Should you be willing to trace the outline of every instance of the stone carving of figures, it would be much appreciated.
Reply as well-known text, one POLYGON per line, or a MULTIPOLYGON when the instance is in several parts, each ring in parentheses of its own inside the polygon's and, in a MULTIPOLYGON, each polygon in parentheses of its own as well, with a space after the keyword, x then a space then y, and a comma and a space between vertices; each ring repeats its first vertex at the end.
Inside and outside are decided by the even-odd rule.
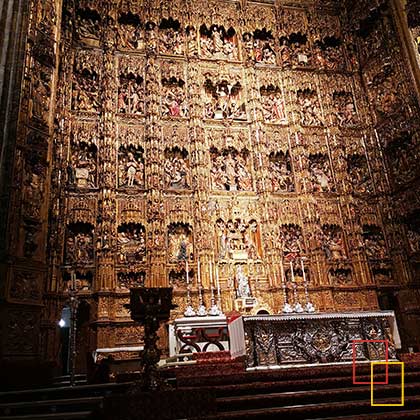
POLYGON ((279 90, 276 94, 272 93, 268 95, 262 95, 261 100, 262 102, 263 114, 265 122, 272 123, 287 123, 286 115, 285 114, 284 103, 281 97, 281 93, 279 90))
POLYGON ((224 44, 223 39, 223 34, 222 30, 218 30, 217 26, 214 26, 212 32, 211 38, 213 43, 213 50, 215 54, 222 53, 223 51, 224 44))
POLYGON ((316 94, 316 92, 307 89, 304 91, 298 91, 298 102, 300 106, 300 124, 304 126, 317 125, 323 125, 321 114, 321 112, 316 94))
POLYGON ((371 182, 369 174, 366 160, 364 156, 357 154, 347 154, 347 172, 349 176, 349 181, 354 188, 358 192, 365 192, 371 190, 371 182))
POLYGON ((253 38, 252 34, 248 33, 244 33, 243 36, 243 44, 247 59, 250 61, 254 61, 254 47, 253 38))
POLYGON ((228 181, 227 176, 224 170, 224 160, 222 155, 218 155, 213 161, 213 164, 211 170, 211 176, 214 190, 215 189, 225 189, 228 181))
POLYGON ((168 236, 169 246, 169 259, 172 263, 184 261, 187 259, 190 260, 193 258, 193 246, 191 238, 191 232, 189 227, 185 225, 181 224, 172 224, 169 228, 168 236))
POLYGON ((76 155, 72 158, 74 162, 76 183, 77 187, 86 188, 90 188, 95 187, 96 181, 96 152, 89 151, 86 146, 82 145, 76 155))
POLYGON ((300 226, 291 224, 292 225, 283 225, 280 229, 280 244, 282 248, 284 255, 293 254, 300 255, 304 250, 304 245, 302 231, 300 226))
POLYGON ((93 243, 92 234, 81 231, 74 232, 70 231, 69 232, 66 242, 66 263, 78 263, 85 264, 91 262, 93 255, 93 243))
POLYGON ((244 298, 251 297, 251 294, 248 280, 247 276, 243 273, 241 265, 238 265, 236 270, 237 288, 237 297, 240 298, 244 298))
POLYGON ((327 192, 332 191, 333 187, 332 179, 328 161, 328 157, 323 155, 311 155, 309 161, 309 167, 310 179, 313 191, 318 192, 327 192))
POLYGON ((328 260, 339 260, 347 258, 345 248, 343 237, 340 229, 333 225, 324 225, 323 230, 323 236, 322 247, 328 260))
POLYGON ((250 172, 247 166, 245 158, 234 151, 228 151, 219 155, 217 151, 212 153, 212 162, 211 175, 213 187, 215 189, 220 189, 232 191, 238 190, 245 190, 247 191, 252 190, 252 180, 250 172))
POLYGON ((121 147, 119 151, 119 187, 124 187, 143 186, 144 180, 144 165, 142 159, 142 153, 141 149, 137 150, 138 149, 126 149, 125 147, 121 147))
POLYGON ((167 84, 163 79, 162 83, 164 88, 164 94, 162 114, 167 115, 174 117, 184 117, 188 115, 188 109, 186 101, 186 97, 183 89, 184 83, 182 80, 179 80, 177 84, 173 83, 167 84))
POLYGON ((125 49, 140 50, 144 50, 144 36, 140 19, 137 15, 134 15, 134 21, 129 23, 124 20, 124 17, 120 17, 119 21, 119 25, 117 27, 117 40, 120 47, 125 49))
POLYGON ((80 38, 88 40, 90 39, 95 40, 99 40, 100 29, 100 25, 99 18, 95 12, 95 15, 92 14, 91 16, 83 18, 78 14, 76 18, 76 24, 77 32, 80 38))
POLYGON ((250 174, 246 166, 246 163, 242 156, 237 156, 236 169, 237 173, 238 185, 239 189, 242 190, 248 191, 252 190, 252 182, 250 174))
POLYGON ((188 164, 186 160, 186 151, 180 151, 176 148, 171 151, 167 150, 165 153, 166 157, 164 167, 166 182, 165 180, 166 185, 170 188, 188 188, 188 180, 190 176, 190 169, 188 164))
POLYGON ((188 56, 196 56, 198 55, 198 51, 197 32, 194 26, 189 26, 186 28, 187 40, 188 56))
POLYGON ((124 225, 118 229, 119 258, 119 262, 122 263, 129 261, 141 261, 145 258, 146 250, 146 245, 145 232, 143 226, 131 223, 127 225, 124 225))
POLYGON ((120 75, 120 84, 118 96, 118 111, 122 113, 140 114, 143 113, 143 79, 139 76, 133 76, 127 77, 124 75, 120 75))
POLYGON ((357 116, 354 103, 353 101, 352 94, 347 92, 339 92, 333 94, 333 100, 336 110, 334 114, 335 120, 339 126, 352 126, 357 124, 357 116))
POLYGON ((74 72, 73 102, 74 109, 82 111, 96 111, 99 105, 98 100, 98 93, 97 76, 94 72, 89 70, 86 68, 80 68, 78 71, 74 72))
POLYGON ((287 162, 274 160, 275 161, 270 161, 271 177, 273 189, 275 191, 290 192, 294 191, 294 186, 292 174, 290 168, 289 170, 287 162))
POLYGON ((407 237, 409 245, 409 248, 412 253, 416 253, 420 251, 420 233, 416 231, 409 229, 407 232, 407 237))
POLYGON ((221 120, 225 118, 232 119, 246 119, 245 105, 241 97, 241 92, 242 88, 238 81, 234 86, 230 84, 225 80, 215 84, 209 79, 207 79, 204 86, 205 90, 205 110, 204 114, 205 118, 212 118, 217 120, 221 120))
POLYGON ((130 152, 128 155, 128 161, 126 165, 127 169, 127 186, 131 187, 132 186, 134 185, 135 178, 138 167, 138 165, 134 158, 134 155, 130 152))
POLYGON ((249 225, 247 230, 244 233, 244 239, 245 249, 247 250, 248 258, 251 259, 256 259, 260 256, 259 253, 258 245, 257 240, 257 232, 258 226, 256 222, 257 221, 251 221, 249 225))
POLYGON ((280 39, 280 45, 279 49, 281 61, 283 66, 286 67, 291 65, 291 51, 288 40, 285 36, 280 39))
POLYGON ((217 234, 218 238, 218 247, 219 259, 225 259, 227 255, 228 251, 228 247, 227 238, 225 231, 225 225, 223 221, 219 219, 216 223, 216 225, 218 232, 217 234))
POLYGON ((166 54, 173 54, 178 55, 183 54, 183 44, 184 40, 180 24, 178 20, 174 20, 170 17, 169 19, 164 18, 161 22, 159 29, 160 29, 160 43, 159 47, 161 53, 166 54))
POLYGON ((50 91, 51 93, 50 84, 51 76, 45 71, 39 69, 40 73, 34 76, 31 99, 32 99, 32 114, 37 117, 41 120, 47 124, 49 116, 49 111, 50 91))
POLYGON ((158 43, 158 32, 157 34, 158 29, 157 25, 153 22, 147 22, 146 27, 146 32, 148 36, 148 41, 147 46, 150 51, 157 51, 158 43))
POLYGON ((368 258, 371 259, 382 259, 386 258, 387 254, 385 240, 381 231, 379 227, 375 226, 364 226, 364 232, 363 234, 365 251, 368 258))
POLYGON ((200 39, 201 53, 204 57, 208 57, 220 59, 237 59, 237 47, 235 39, 236 35, 234 29, 230 27, 227 33, 222 26, 212 25, 209 30, 208 30, 204 24, 200 29, 200 39))
POLYGON ((298 67, 303 66, 307 66, 309 63, 309 52, 308 48, 306 44, 300 44, 299 42, 295 42, 293 43, 292 44, 292 57, 294 66, 298 67))
POLYGON ((268 43, 263 47, 262 51, 262 55, 261 62, 265 64, 274 64, 276 63, 275 54, 273 50, 268 43))

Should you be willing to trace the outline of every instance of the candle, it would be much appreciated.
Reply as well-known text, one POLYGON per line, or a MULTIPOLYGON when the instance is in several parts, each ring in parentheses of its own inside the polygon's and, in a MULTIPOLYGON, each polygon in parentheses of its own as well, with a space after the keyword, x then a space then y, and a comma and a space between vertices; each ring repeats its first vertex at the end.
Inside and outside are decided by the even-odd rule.
POLYGON ((198 257, 197 268, 197 282, 199 287, 201 285, 201 281, 200 266, 200 261, 198 257))
POLYGON ((217 288, 217 292, 219 299, 220 297, 220 283, 219 278, 218 265, 216 265, 216 276, 217 288))
POLYGON ((188 265, 188 261, 187 259, 185 260, 186 264, 186 277, 187 287, 189 284, 189 270, 188 265))
POLYGON ((293 265, 292 260, 290 260, 291 276, 291 280, 294 284, 295 280, 293 268, 293 265))
POLYGON ((213 281, 212 268, 212 263, 210 260, 209 264, 209 268, 210 280, 210 284, 213 285, 213 281))
POLYGON ((303 278, 305 285, 306 283, 306 277, 304 265, 303 258, 301 258, 301 263, 303 278))
POLYGON ((280 262, 281 278, 282 285, 286 284, 285 283, 285 277, 283 264, 283 260, 281 257, 280 262))
POLYGON ((74 290, 76 289, 76 274, 74 270, 72 270, 71 275, 71 289, 74 290))

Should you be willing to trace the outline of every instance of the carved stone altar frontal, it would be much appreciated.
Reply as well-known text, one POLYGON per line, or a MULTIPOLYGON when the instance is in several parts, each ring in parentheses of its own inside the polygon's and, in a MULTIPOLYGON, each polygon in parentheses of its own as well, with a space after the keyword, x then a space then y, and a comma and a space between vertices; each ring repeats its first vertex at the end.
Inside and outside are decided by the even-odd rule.
POLYGON ((299 364, 353 362, 353 340, 388 340, 389 344, 387 358, 383 342, 355 345, 355 360, 360 361, 385 360, 395 358, 395 342, 399 341, 398 331, 393 330, 394 316, 392 311, 379 312, 293 315, 281 315, 273 316, 267 315, 243 317, 247 367, 272 366, 299 364))

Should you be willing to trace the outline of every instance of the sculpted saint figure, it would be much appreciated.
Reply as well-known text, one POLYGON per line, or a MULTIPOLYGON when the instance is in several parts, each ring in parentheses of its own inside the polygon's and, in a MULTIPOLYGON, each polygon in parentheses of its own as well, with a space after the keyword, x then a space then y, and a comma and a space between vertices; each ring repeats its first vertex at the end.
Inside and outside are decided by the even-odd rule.
POLYGON ((237 283, 237 294, 238 298, 242 298, 251 297, 251 294, 248 280, 247 276, 243 273, 241 264, 240 266, 239 264, 237 267, 236 273, 237 283))

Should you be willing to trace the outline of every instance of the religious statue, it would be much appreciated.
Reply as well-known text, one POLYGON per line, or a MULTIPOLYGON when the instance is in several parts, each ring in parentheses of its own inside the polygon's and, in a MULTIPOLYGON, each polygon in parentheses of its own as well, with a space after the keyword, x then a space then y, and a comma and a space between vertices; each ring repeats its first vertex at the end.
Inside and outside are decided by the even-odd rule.
POLYGON ((407 238, 409 246, 409 249, 411 253, 418 253, 420 250, 420 232, 417 231, 412 228, 407 230, 407 238))
POLYGON ((238 59, 238 54, 237 39, 235 30, 231 27, 226 31, 223 26, 213 25, 208 29, 206 25, 202 25, 200 29, 200 38, 201 56, 216 59, 223 59, 234 60, 238 59))
POLYGON ((333 122, 337 123, 340 127, 349 127, 357 125, 359 121, 358 120, 352 93, 350 92, 341 91, 339 92, 333 92, 333 105, 335 109, 333 116, 333 122))
POLYGON ((69 225, 66 242, 66 263, 71 264, 90 264, 93 260, 93 227, 89 224, 79 223, 69 225))
POLYGON ((205 95, 204 100, 205 104, 204 111, 204 117, 210 119, 221 120, 225 119, 242 120, 246 120, 245 102, 242 97, 242 86, 238 81, 233 85, 224 80, 214 84, 212 80, 207 79, 204 85, 205 95))
POLYGON ((249 283, 247 276, 243 273, 242 266, 243 265, 237 265, 236 271, 237 293, 237 297, 240 298, 244 298, 251 297, 251 293, 249 283))
POLYGON ((119 150, 119 187, 125 187, 130 188, 135 186, 142 187, 144 186, 144 171, 143 152, 141 148, 137 148, 133 146, 127 147, 121 146, 119 150))
POLYGON ((145 228, 141 224, 131 223, 121 225, 118 230, 119 258, 118 259, 119 263, 132 262, 140 262, 144 261, 146 255, 146 251, 145 228))
MULTIPOLYGON (((73 108, 78 111, 84 111, 89 112, 98 110, 99 104, 99 97, 98 76, 91 64, 81 61, 80 63, 76 63, 75 70, 73 74, 74 83, 73 86, 73 108)), ((83 58, 87 60, 87 57, 83 58)))
POLYGON ((216 226, 218 241, 218 251, 219 259, 224 259, 228 258, 237 259, 257 259, 261 258, 261 249, 260 234, 258 224, 255 220, 251 220, 247 223, 241 219, 231 220, 225 222, 221 219, 217 219, 216 226))
POLYGON ((336 225, 329 225, 325 224, 322 228, 322 238, 321 243, 327 260, 341 260, 347 258, 343 236, 341 228, 336 225))
POLYGON ((142 114, 144 111, 144 103, 143 99, 144 93, 144 88, 143 77, 139 75, 133 75, 133 73, 127 74, 129 75, 120 74, 120 82, 118 96, 118 112, 122 113, 135 114, 142 114))
POLYGON ((122 271, 118 272, 117 279, 117 288, 122 289, 129 290, 130 288, 139 287, 144 287, 146 274, 144 271, 136 272, 131 271, 127 272, 122 271))
POLYGON ((291 160, 290 155, 288 149, 286 153, 282 151, 275 153, 274 152, 269 155, 269 162, 270 176, 273 192, 293 192, 295 189, 294 180, 291 165, 291 160))
POLYGON ((122 13, 118 19, 117 30, 117 43, 121 49, 138 50, 144 50, 144 39, 143 24, 140 19, 139 15, 130 13, 122 13))
POLYGON ((252 190, 252 181, 250 172, 247 163, 247 158, 248 152, 245 150, 240 154, 233 148, 225 150, 221 153, 216 150, 218 149, 211 148, 212 160, 211 177, 212 179, 213 189, 233 191, 240 190, 248 191, 252 190))
POLYGON ((40 64, 36 64, 37 72, 33 74, 32 91, 31 101, 32 109, 32 116, 37 117, 43 124, 48 124, 50 107, 49 105, 51 96, 51 75, 49 70, 47 67, 40 64))
POLYGON ((168 253, 169 261, 173 263, 179 262, 187 260, 192 260, 193 258, 192 228, 188 224, 180 223, 173 223, 169 225, 168 232, 168 247, 169 245, 168 253))
POLYGON ((162 116, 179 117, 188 117, 188 107, 187 100, 185 92, 185 82, 181 79, 177 79, 172 76, 169 80, 165 78, 162 79, 162 86, 163 90, 162 99, 162 116))
POLYGON ((89 9, 78 9, 76 17, 76 32, 79 38, 89 45, 96 46, 99 44, 99 40, 101 27, 101 21, 99 13, 97 11, 89 9))
POLYGON ((188 55, 193 57, 198 55, 198 46, 197 35, 197 31, 194 26, 187 26, 186 29, 187 41, 187 45, 188 55))
POLYGON ((330 168, 329 159, 327 155, 319 153, 315 154, 311 154, 309 157, 309 181, 313 192, 328 192, 334 190, 334 186, 330 168))
POLYGON ((90 145, 89 147, 86 143, 82 142, 75 148, 74 153, 71 158, 71 166, 74 167, 76 184, 77 188, 94 188, 96 184, 97 156, 97 150, 95 145, 90 145))
POLYGON ((163 18, 159 26, 159 50, 161 54, 182 55, 184 52, 184 34, 179 21, 169 17, 169 19, 163 18))
POLYGON ((168 188, 175 189, 183 189, 189 187, 190 170, 187 158, 188 154, 185 149, 180 149, 176 147, 172 149, 166 149, 165 154, 164 173, 165 171, 165 183, 168 188))
POLYGON ((303 236, 301 227, 292 223, 287 225, 282 225, 280 228, 279 243, 284 256, 288 256, 289 254, 294 257, 301 254, 305 252, 303 236))
POLYGON ((319 103, 318 97, 316 91, 308 88, 303 90, 298 90, 297 94, 297 98, 299 107, 300 119, 300 124, 303 126, 323 126, 323 119, 321 113, 321 109, 319 103))
POLYGON ((363 155, 357 153, 353 154, 348 153, 346 157, 347 165, 348 180, 351 184, 354 190, 360 193, 368 192, 372 192, 372 183, 367 164, 366 157, 363 155))
POLYGON ((368 259, 375 260, 381 260, 387 258, 387 250, 384 236, 379 226, 371 225, 363 225, 363 236, 365 252, 368 259))

